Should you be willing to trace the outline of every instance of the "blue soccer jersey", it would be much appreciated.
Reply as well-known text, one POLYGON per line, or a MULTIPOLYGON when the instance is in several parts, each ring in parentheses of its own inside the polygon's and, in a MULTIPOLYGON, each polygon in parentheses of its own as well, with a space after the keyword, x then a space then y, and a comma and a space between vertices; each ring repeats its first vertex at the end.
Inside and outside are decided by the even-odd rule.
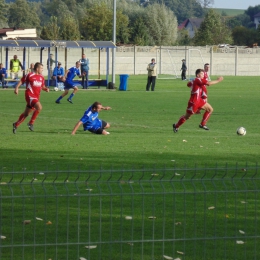
POLYGON ((98 114, 100 114, 96 111, 93 112, 92 110, 92 106, 90 106, 85 112, 83 116, 80 120, 83 124, 84 131, 89 130, 94 132, 100 128, 101 128, 102 124, 102 122, 99 118, 98 120, 98 114))
POLYGON ((75 84, 73 82, 73 80, 76 75, 80 76, 80 70, 78 68, 74 67, 73 67, 71 68, 70 68, 67 74, 67 77, 65 82, 71 85, 75 84))

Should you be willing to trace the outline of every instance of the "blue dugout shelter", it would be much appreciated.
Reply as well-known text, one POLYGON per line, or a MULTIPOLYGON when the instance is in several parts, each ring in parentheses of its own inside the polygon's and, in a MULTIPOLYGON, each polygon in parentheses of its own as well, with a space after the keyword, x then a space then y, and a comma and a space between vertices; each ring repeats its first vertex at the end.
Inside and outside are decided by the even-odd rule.
MULTIPOLYGON (((109 79, 109 48, 116 48, 116 46, 113 42, 109 41, 60 41, 38 40, 0 40, 0 46, 5 47, 6 53, 5 67, 8 71, 9 65, 8 60, 8 47, 19 47, 23 48, 23 67, 26 68, 26 47, 38 47, 40 51, 40 57, 39 61, 42 63, 43 50, 48 48, 48 56, 50 59, 50 48, 53 47, 55 48, 55 60, 58 60, 58 47, 62 47, 65 48, 65 69, 67 69, 67 48, 81 48, 83 53, 84 48, 94 48, 99 49, 99 67, 98 72, 99 70, 98 80, 90 82, 90 86, 107 86, 109 79), (101 81, 100 77, 100 50, 106 48, 106 79, 101 81)), ((50 86, 51 81, 50 76, 50 72, 48 69, 48 78, 46 81, 46 86, 50 86)))

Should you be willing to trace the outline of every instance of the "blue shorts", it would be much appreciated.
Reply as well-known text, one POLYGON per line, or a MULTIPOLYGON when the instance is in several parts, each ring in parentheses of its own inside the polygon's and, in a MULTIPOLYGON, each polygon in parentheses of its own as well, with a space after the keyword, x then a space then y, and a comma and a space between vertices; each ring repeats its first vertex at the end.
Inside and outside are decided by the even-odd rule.
POLYGON ((75 87, 77 86, 70 83, 66 82, 65 81, 64 86, 65 86, 64 89, 70 89, 75 87))

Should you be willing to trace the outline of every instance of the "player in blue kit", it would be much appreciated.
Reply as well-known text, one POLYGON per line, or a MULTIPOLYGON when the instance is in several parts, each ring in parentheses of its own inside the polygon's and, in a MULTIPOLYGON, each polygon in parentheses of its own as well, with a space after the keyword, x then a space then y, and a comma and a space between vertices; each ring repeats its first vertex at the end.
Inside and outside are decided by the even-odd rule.
POLYGON ((65 79, 63 78, 65 88, 64 86, 64 92, 55 102, 58 104, 60 104, 60 100, 65 96, 66 96, 71 88, 73 89, 73 93, 71 94, 67 100, 68 102, 73 103, 72 100, 72 99, 77 91, 78 91, 78 88, 73 81, 73 80, 75 76, 79 76, 81 79, 82 75, 80 73, 79 66, 80 68, 80 62, 76 62, 76 66, 71 68, 70 69, 66 71, 65 78, 65 79))
POLYGON ((83 127, 84 131, 89 131, 96 134, 101 134, 106 135, 111 134, 104 129, 106 129, 110 127, 110 125, 106 122, 98 118, 99 112, 102 110, 109 110, 112 108, 110 107, 103 107, 101 103, 97 102, 94 102, 85 112, 83 116, 80 120, 75 126, 71 134, 74 135, 79 127, 79 126, 83 124, 83 127))

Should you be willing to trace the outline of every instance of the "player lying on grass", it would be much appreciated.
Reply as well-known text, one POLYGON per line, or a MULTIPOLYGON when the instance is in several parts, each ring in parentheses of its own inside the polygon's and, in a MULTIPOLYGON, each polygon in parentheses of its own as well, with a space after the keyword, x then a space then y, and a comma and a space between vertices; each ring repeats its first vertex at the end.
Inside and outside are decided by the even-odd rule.
POLYGON ((26 103, 26 107, 24 111, 19 117, 17 122, 13 123, 13 133, 15 134, 18 126, 22 123, 31 112, 33 112, 31 119, 28 124, 29 130, 33 131, 34 129, 34 122, 42 109, 42 106, 39 100, 41 90, 43 90, 47 92, 49 92, 49 88, 46 87, 44 78, 42 75, 43 68, 43 64, 42 64, 38 62, 34 64, 34 72, 31 72, 21 78, 21 79, 15 88, 14 92, 17 96, 19 92, 19 87, 24 83, 26 83, 25 97, 26 103))
POLYGON ((191 87, 191 94, 186 111, 186 114, 180 117, 179 121, 177 123, 173 124, 173 130, 175 133, 178 132, 180 126, 187 120, 195 113, 200 109, 206 110, 205 111, 201 123, 199 127, 205 130, 209 130, 209 129, 206 125, 207 122, 209 118, 213 111, 213 109, 209 103, 207 103, 206 99, 201 98, 203 92, 206 93, 206 86, 208 86, 216 84, 222 81, 224 77, 219 77, 218 79, 214 81, 210 81, 210 82, 205 79, 204 78, 204 70, 202 69, 197 69, 195 73, 196 76, 191 87))
POLYGON ((95 134, 102 134, 104 135, 111 134, 104 129, 106 129, 110 127, 110 125, 106 122, 98 118, 98 115, 101 110, 109 110, 112 108, 107 106, 103 107, 101 103, 97 102, 94 102, 85 112, 81 119, 80 120, 75 126, 71 134, 74 135, 79 127, 83 124, 83 127, 84 131, 89 131, 95 134))

